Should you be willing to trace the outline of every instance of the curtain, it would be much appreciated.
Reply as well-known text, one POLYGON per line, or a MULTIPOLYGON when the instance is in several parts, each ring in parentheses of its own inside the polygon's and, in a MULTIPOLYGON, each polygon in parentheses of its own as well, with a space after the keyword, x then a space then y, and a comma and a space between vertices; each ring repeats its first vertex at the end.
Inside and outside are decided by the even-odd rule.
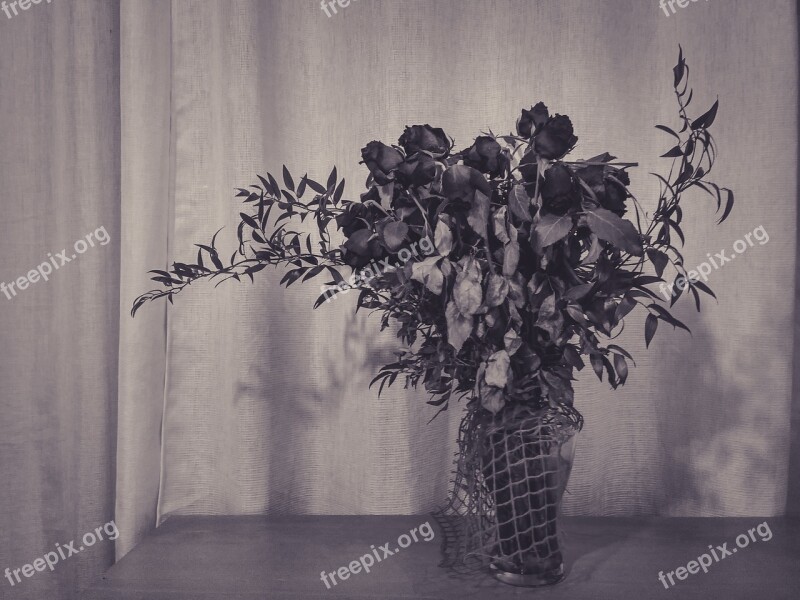
POLYGON ((393 387, 379 397, 368 381, 397 348, 393 331, 378 332, 377 318, 354 313, 351 294, 312 311, 316 286, 279 287, 281 271, 263 270, 252 284, 194 285, 168 304, 149 304, 133 320, 127 315, 134 297, 149 288, 146 271, 190 258, 223 225, 217 244, 232 254, 240 208, 234 188, 257 182, 256 174, 291 172, 324 180, 334 164, 347 180, 346 198, 358 198, 366 175, 358 150, 370 140, 395 141, 407 124, 427 123, 444 128, 461 150, 481 131, 508 132, 520 111, 539 100, 571 117, 580 138, 577 157, 607 152, 638 163, 631 186, 646 209, 654 209, 658 187, 649 172, 663 170, 670 138, 652 126, 677 123, 670 73, 681 43, 690 65, 696 111, 705 110, 719 95, 720 109, 714 128, 721 154, 713 176, 738 193, 733 215, 718 228, 711 201, 700 195, 686 203, 686 265, 697 265, 763 226, 769 236, 709 275, 720 302, 706 302, 700 314, 683 298, 674 313, 692 328, 692 335, 661 326, 649 351, 643 346, 643 315, 632 319, 618 342, 633 353, 637 364, 624 388, 614 392, 584 369, 576 386, 576 404, 586 418, 565 503, 568 514, 767 516, 798 510, 797 402, 792 403, 793 330, 797 211, 797 8, 791 0, 696 2, 667 16, 656 4, 628 0, 392 0, 355 0, 329 17, 316 0, 125 0, 114 2, 71 0, 36 5, 9 20, 0 15, 0 166, 5 211, 0 246, 0 282, 8 283, 102 226, 110 237, 10 300, 0 293, 2 407, 0 441, 1 569, 17 567, 115 518, 120 534, 115 544, 104 542, 8 591, 19 598, 68 597, 122 555, 165 518, 179 514, 372 514, 425 512, 440 504, 447 492, 461 407, 455 406, 432 422, 424 393, 393 387))
POLYGON ((112 521, 114 512, 120 260, 119 52, 118 47, 119 13, 117 4, 99 0, 32 5, 9 20, 0 12, 0 176, 2 180, 2 230, 0 234, 0 281, 16 293, 0 294, 0 488, 0 598, 67 598, 96 579, 114 560, 114 542, 104 539, 61 561, 53 569, 9 581, 3 571, 17 569, 75 540, 74 549, 83 548, 83 536, 112 521))
MULTIPOLYGON (((652 126, 677 123, 670 75, 681 43, 691 68, 695 110, 705 111, 719 95, 721 106, 715 129, 721 155, 714 176, 737 191, 738 202, 731 218, 718 228, 713 203, 700 195, 687 202, 685 262, 693 267, 762 226, 768 237, 709 275, 720 302, 707 302, 699 315, 685 297, 675 311, 692 329, 692 335, 663 326, 650 350, 644 348, 643 315, 633 318, 618 342, 633 352, 637 365, 624 389, 614 392, 585 370, 578 376, 577 405, 587 418, 565 507, 570 514, 773 515, 785 511, 788 479, 792 370, 792 327, 796 204, 796 7, 790 1, 694 3, 669 16, 652 3, 619 0, 598 2, 436 1, 353 2, 328 18, 317 2, 172 2, 172 38, 175 217, 171 260, 192 259, 195 242, 206 242, 220 226, 227 226, 217 239, 232 254, 240 207, 232 192, 285 165, 295 174, 324 179, 334 164, 348 180, 347 197, 356 198, 365 176, 358 149, 371 140, 395 141, 406 124, 429 123, 444 128, 463 149, 480 130, 509 131, 521 109, 539 100, 572 118, 580 139, 577 154, 586 157, 605 151, 641 165, 632 176, 634 189, 647 210, 656 206, 657 182, 648 172, 664 170, 670 139, 652 126)), ((427 424, 434 411, 421 393, 393 388, 381 398, 366 385, 378 366, 390 360, 396 345, 393 331, 378 333, 377 319, 352 315, 352 299, 346 296, 313 312, 310 307, 320 291, 313 286, 278 287, 282 272, 261 271, 255 285, 227 283, 216 289, 202 283, 181 294, 168 312, 168 361, 159 516, 200 513, 401 513, 431 510, 446 494, 459 407, 427 424)))

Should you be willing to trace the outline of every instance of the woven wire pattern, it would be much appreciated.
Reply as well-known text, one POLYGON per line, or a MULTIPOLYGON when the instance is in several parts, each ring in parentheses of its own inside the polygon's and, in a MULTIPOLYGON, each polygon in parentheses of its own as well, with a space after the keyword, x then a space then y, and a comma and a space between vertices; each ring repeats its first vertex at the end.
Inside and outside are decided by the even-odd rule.
POLYGON ((558 508, 571 468, 574 434, 582 428, 582 418, 576 410, 565 406, 538 408, 522 405, 515 405, 497 415, 478 410, 469 410, 460 425, 453 484, 448 502, 434 514, 444 534, 442 544, 443 556, 442 566, 463 572, 481 569, 491 564, 507 572, 526 573, 543 573, 559 567, 563 561, 557 525, 558 508))

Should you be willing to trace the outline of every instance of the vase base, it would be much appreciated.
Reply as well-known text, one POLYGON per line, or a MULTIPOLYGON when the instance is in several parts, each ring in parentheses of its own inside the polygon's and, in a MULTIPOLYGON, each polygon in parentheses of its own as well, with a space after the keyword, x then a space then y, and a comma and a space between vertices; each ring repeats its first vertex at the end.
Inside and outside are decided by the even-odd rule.
POLYGON ((495 578, 503 583, 519 587, 541 587, 553 585, 558 583, 564 579, 566 575, 566 571, 563 564, 557 568, 538 574, 522 574, 505 571, 494 565, 490 566, 492 573, 495 578))

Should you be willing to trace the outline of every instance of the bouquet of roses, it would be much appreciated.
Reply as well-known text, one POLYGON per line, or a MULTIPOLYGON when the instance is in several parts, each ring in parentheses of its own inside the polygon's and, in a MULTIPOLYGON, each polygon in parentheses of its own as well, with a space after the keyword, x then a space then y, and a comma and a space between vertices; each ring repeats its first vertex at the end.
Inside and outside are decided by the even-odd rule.
POLYGON ((696 119, 689 118, 688 67, 681 53, 673 75, 681 126, 679 132, 660 124, 656 127, 675 139, 664 156, 672 160, 668 175, 658 175, 661 194, 649 219, 629 188, 628 169, 637 165, 619 161, 607 153, 584 160, 568 160, 578 141, 568 116, 551 113, 542 102, 522 112, 512 135, 483 134, 459 152, 442 129, 423 124, 407 127, 394 146, 373 140, 362 149, 362 161, 369 172, 360 200, 344 200, 344 184, 334 168, 324 185, 304 175, 297 183, 284 165, 281 184, 270 174, 238 193, 245 205, 238 228, 238 249, 226 264, 217 253, 216 234, 209 244, 198 244, 197 260, 151 272, 161 287, 137 298, 132 313, 148 300, 173 296, 197 280, 252 277, 268 265, 289 267, 280 283, 287 285, 323 276, 330 277, 314 308, 339 293, 358 289, 357 306, 380 313, 382 329, 394 324, 405 348, 393 363, 385 365, 372 382, 391 385, 402 374, 408 387, 422 383, 431 396, 429 403, 445 411, 451 398, 469 397, 472 407, 497 413, 508 405, 571 406, 573 373, 588 360, 598 377, 614 387, 627 381, 630 354, 612 341, 629 313, 640 305, 646 311, 645 338, 648 346, 660 321, 686 330, 649 287, 662 281, 668 264, 686 283, 672 299, 673 304, 685 289, 700 307, 700 293, 714 294, 703 282, 687 278, 677 241, 683 242, 681 197, 693 187, 712 195, 724 221, 733 206, 733 192, 706 179, 717 155, 710 131, 719 103, 696 119))

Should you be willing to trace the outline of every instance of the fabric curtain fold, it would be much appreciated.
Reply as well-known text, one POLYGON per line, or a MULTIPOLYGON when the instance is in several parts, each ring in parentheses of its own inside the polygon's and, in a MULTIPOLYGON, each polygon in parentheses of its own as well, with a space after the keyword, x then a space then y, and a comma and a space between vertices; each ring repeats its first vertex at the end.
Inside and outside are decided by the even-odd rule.
POLYGON ((33 4, 9 20, 0 12, 0 170, 3 217, 0 234, 0 283, 15 284, 14 293, 0 294, 0 383, 0 533, 0 597, 13 599, 72 598, 114 562, 114 541, 104 539, 90 546, 82 538, 114 519, 117 420, 118 308, 120 304, 119 6, 111 1, 88 1, 33 4), (58 560, 53 569, 26 576, 23 566, 74 541, 79 554, 58 560))

